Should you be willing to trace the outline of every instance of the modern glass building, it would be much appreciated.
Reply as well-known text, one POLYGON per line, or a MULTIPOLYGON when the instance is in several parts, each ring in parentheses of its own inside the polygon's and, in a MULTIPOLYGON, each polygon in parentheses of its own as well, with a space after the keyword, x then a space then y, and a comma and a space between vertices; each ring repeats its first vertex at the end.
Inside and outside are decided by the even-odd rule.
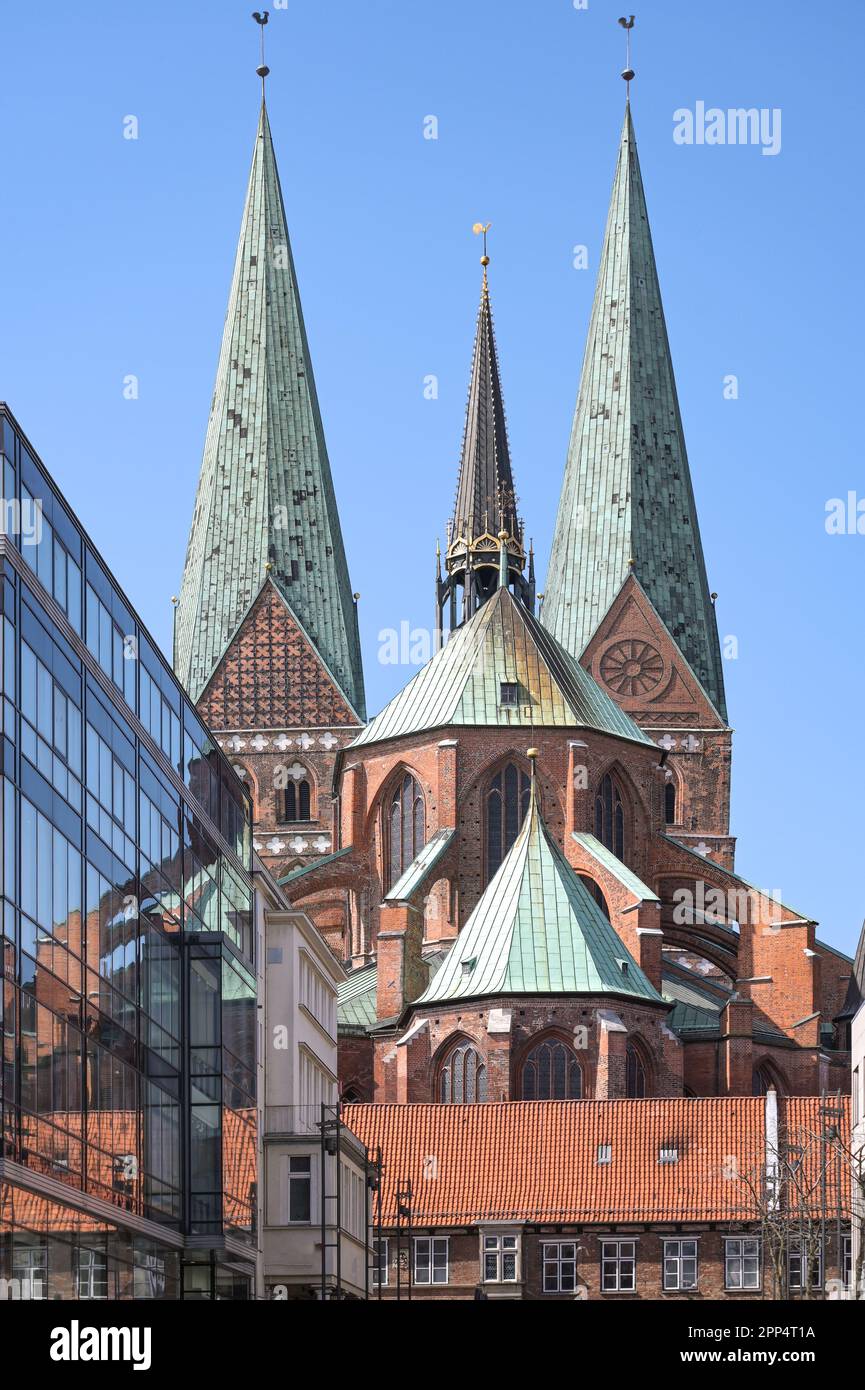
POLYGON ((250 798, 9 412, 0 404, 2 615, 2 915, 0 919, 2 1063, 0 1090, 0 1296, 83 1299, 252 1297, 254 1291, 257 1175, 256 994, 250 798))

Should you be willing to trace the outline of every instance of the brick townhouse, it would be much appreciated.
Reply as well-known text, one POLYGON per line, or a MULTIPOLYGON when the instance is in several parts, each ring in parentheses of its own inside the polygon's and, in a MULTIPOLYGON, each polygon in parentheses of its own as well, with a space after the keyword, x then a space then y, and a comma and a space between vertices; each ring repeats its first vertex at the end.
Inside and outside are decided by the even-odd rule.
POLYGON ((382 1160, 381 1206, 376 1215, 376 1280, 381 1298, 464 1299, 736 1299, 840 1297, 850 1282, 849 1184, 846 1165, 838 1162, 849 1137, 847 1101, 826 1108, 818 1098, 781 1098, 772 1090, 763 1098, 490 1103, 486 1105, 352 1105, 345 1108, 344 1120, 382 1160), (774 1172, 777 1203, 764 1197, 774 1172))

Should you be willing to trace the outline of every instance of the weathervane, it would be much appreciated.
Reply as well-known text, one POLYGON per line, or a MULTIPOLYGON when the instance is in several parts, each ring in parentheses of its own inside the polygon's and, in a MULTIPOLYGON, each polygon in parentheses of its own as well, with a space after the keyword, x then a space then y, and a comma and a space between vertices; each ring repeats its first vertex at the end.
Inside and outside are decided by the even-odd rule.
POLYGON ((487 233, 492 223, 475 222, 472 229, 474 234, 482 234, 483 238, 483 254, 481 258, 481 263, 484 269, 484 287, 486 287, 487 279, 487 267, 489 263, 489 257, 487 253, 487 233))
POLYGON ((630 81, 634 79, 635 73, 631 66, 631 31, 635 23, 635 17, 632 13, 628 19, 621 17, 618 20, 618 24, 625 29, 627 37, 626 58, 626 66, 621 75, 626 82, 627 88, 627 98, 629 102, 630 81))
POLYGON ((264 88, 264 80, 271 70, 265 63, 264 34, 264 26, 266 26, 269 20, 269 12, 265 10, 262 12, 253 12, 252 17, 260 27, 260 64, 256 70, 257 75, 262 79, 262 88, 264 88))

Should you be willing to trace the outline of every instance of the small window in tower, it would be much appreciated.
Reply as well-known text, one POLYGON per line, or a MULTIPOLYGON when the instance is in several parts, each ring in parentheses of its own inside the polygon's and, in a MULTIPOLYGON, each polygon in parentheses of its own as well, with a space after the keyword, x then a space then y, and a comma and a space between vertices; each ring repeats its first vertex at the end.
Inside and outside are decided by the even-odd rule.
POLYGON ((519 699, 519 685, 515 682, 500 682, 500 706, 514 707, 518 705, 519 699))
POLYGON ((675 783, 671 780, 665 784, 665 822, 668 824, 675 824, 677 819, 676 796, 676 790, 675 783))

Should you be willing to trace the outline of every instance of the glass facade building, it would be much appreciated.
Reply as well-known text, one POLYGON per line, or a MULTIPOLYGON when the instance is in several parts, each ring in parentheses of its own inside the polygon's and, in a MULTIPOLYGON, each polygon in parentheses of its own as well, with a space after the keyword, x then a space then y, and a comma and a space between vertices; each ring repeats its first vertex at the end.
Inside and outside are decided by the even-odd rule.
POLYGON ((4 1296, 84 1299, 252 1297, 257 1239, 256 983, 250 798, 5 406, 0 405, 2 674, 0 812, 2 819, 0 1166, 0 1291, 4 1296))

